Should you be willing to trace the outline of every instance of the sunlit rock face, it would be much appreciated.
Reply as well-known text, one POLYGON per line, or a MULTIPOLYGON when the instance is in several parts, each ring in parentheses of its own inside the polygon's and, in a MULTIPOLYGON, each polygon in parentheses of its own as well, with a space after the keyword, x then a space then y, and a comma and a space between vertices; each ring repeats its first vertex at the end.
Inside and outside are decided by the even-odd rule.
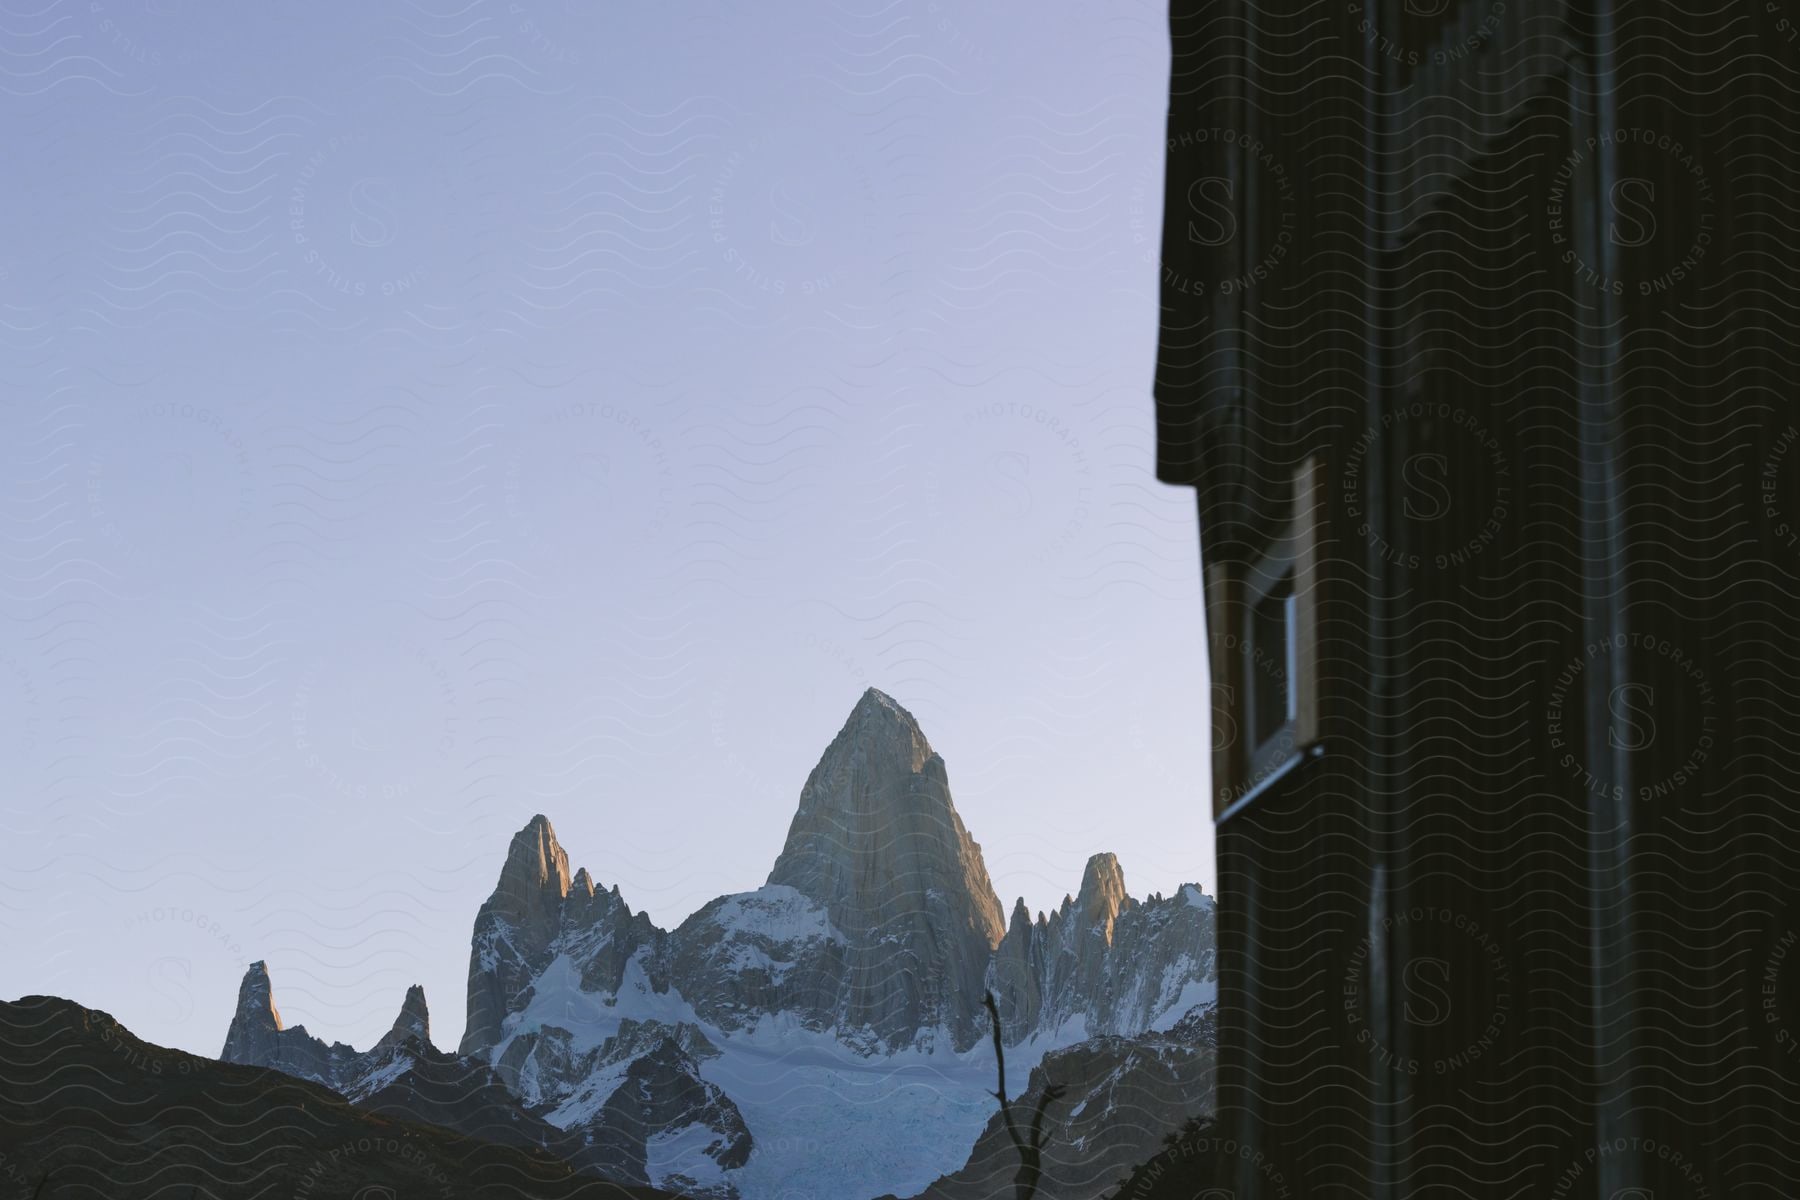
POLYGON ((836 977, 815 979, 821 993, 817 1020, 840 1028, 865 1029, 881 1044, 895 1048, 912 1043, 924 1031, 946 1030, 955 1049, 966 1048, 984 1035, 985 1016, 980 1004, 987 963, 1006 930, 1004 916, 978 847, 953 807, 944 761, 932 749, 910 712, 873 688, 864 694, 806 782, 782 852, 769 875, 769 885, 789 887, 821 908, 844 940, 818 965, 836 977))
POLYGON ((615 886, 610 892, 597 890, 585 869, 571 877, 568 858, 548 820, 539 814, 514 836, 494 891, 478 912, 472 939, 468 986, 467 1024, 459 1049, 464 1055, 485 1056, 502 1040, 504 1018, 528 1006, 537 980, 558 956, 567 953, 580 963, 584 991, 617 991, 627 964, 641 948, 655 949, 665 936, 644 914, 632 914, 615 886))
POLYGON ((1195 884, 1185 885, 1170 896, 1135 901, 1125 892, 1123 873, 1112 854, 1091 857, 1079 892, 1051 913, 1030 921, 1021 901, 996 954, 990 980, 1008 1029, 1047 1031, 1078 1027, 1088 1035, 1131 1034, 1165 1026, 1198 1003, 1211 1003, 1216 989, 1216 904, 1195 884))
POLYGON ((225 1062, 270 1065, 279 1052, 280 1036, 285 1027, 273 1000, 272 987, 265 962, 257 961, 249 966, 240 984, 237 1006, 220 1058, 225 1062))

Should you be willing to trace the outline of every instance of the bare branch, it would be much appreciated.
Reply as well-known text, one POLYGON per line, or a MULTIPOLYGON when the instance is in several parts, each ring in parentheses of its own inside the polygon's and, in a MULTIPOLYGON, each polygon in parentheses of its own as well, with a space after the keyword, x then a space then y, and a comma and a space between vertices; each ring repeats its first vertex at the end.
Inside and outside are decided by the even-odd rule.
POLYGON ((1004 1125, 1014 1145, 1023 1152, 1026 1144, 1020 1136, 1015 1125, 1006 1093, 1004 1058, 1000 1021, 995 1000, 990 989, 985 995, 984 1004, 990 1016, 998 1074, 998 1088, 995 1094, 1000 1104, 1004 1125))
POLYGON ((1064 1084, 1046 1084, 1045 1090, 1041 1095, 1035 1110, 1030 1131, 1031 1145, 1035 1148, 1041 1148, 1044 1142, 1042 1126, 1046 1108, 1052 1102, 1061 1098, 1067 1092, 1064 1084))
POLYGON ((1000 1021, 995 1000, 989 990, 983 1002, 990 1015, 999 1081, 996 1095, 1000 1103, 1003 1122, 1020 1158, 1020 1166, 1015 1176, 1015 1200, 1033 1200, 1037 1192, 1042 1170, 1041 1150, 1046 1139, 1043 1127, 1045 1112, 1050 1103, 1061 1098, 1067 1090, 1064 1085, 1046 1083, 1035 1109, 1031 1123, 1029 1141, 1021 1138, 1014 1121, 1006 1094, 1003 1047, 1000 1021))

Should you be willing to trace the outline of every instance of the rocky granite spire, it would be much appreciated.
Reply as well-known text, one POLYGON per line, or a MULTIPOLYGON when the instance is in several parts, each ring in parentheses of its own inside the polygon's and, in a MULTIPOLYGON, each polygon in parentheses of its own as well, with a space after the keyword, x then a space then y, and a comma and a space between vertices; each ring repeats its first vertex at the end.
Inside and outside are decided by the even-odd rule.
POLYGON ((1133 903, 1126 891, 1123 872, 1115 855, 1111 853, 1099 853, 1090 857, 1086 865, 1080 890, 1077 896, 1075 908, 1086 928, 1096 931, 1110 947, 1115 921, 1121 911, 1133 903))
POLYGON ((1043 963, 1044 941, 1040 927, 1035 926, 1021 896, 1015 903, 1007 933, 995 953, 991 971, 990 987, 996 996, 1006 1028, 1017 1038, 1038 1028, 1042 1002, 1042 990, 1046 983, 1043 963))
MULTIPOLYGON (((395 1036, 392 1032, 366 1056, 345 1043, 328 1043, 311 1035, 303 1026, 285 1027, 273 999, 271 978, 264 962, 252 962, 240 984, 237 1008, 219 1058, 224 1062, 267 1067, 340 1089, 365 1068, 369 1059, 385 1050, 386 1043, 395 1036)), ((422 989, 415 988, 419 1020, 423 1022, 424 1000, 422 989)), ((403 1007, 400 1021, 407 1021, 407 1009, 403 1007)), ((414 998, 409 992, 408 1006, 414 998)))
POLYGON ((274 1053, 278 1034, 284 1027, 272 995, 272 986, 266 965, 262 960, 250 964, 240 984, 236 1009, 220 1057, 225 1062, 265 1065, 274 1053))
POLYGON ((409 988, 392 1030, 430 1042, 429 1015, 423 986, 415 984, 409 988))
POLYGON ((993 948, 1005 933, 1005 917, 976 843, 965 828, 952 803, 945 766, 910 713, 885 694, 871 687, 865 692, 807 780, 782 851, 767 882, 788 885, 827 907, 836 923, 858 904, 880 905, 896 898, 916 900, 934 888, 950 888, 969 923, 993 948))
POLYGON ((601 892, 585 868, 571 876, 568 858, 547 818, 537 814, 513 837, 493 892, 477 913, 473 933, 467 991, 467 1022, 459 1053, 484 1059, 501 1043, 503 1020, 529 1000, 537 976, 562 952, 578 960, 584 988, 608 991, 619 987, 627 963, 640 948, 654 948, 662 934, 643 913, 633 914, 616 887, 601 892))
POLYGON ((768 884, 790 887, 826 910, 832 926, 847 938, 840 1018, 851 1026, 867 1026, 889 1043, 940 1025, 950 1028, 956 1046, 965 1047, 980 1035, 982 980, 989 957, 1006 932, 1005 918, 979 850, 953 807, 944 760, 933 751, 913 716, 886 694, 872 688, 865 692, 807 780, 783 849, 768 877, 768 884))
POLYGON ((547 818, 538 813, 513 837, 495 888, 476 916, 468 981, 467 1023, 459 1051, 466 1055, 482 1055, 500 1041, 501 1023, 549 960, 548 950, 560 930, 563 904, 572 886, 568 858, 547 818))
POLYGON ((560 845, 548 818, 538 813, 511 840, 506 861, 489 903, 502 902, 507 913, 520 919, 529 919, 545 910, 557 907, 570 890, 571 876, 567 854, 560 845))
POLYGON ((1046 918, 1028 922, 1022 901, 996 954, 990 978, 1006 1028, 1051 1033, 1078 1019, 1087 1034, 1135 1034, 1180 1016, 1209 993, 1216 979, 1215 904, 1194 884, 1185 885, 1172 896, 1139 902, 1127 895, 1123 870, 1113 854, 1099 853, 1088 858, 1079 890, 1046 918))
POLYGON ((400 1011, 390 1029, 380 1040, 371 1054, 384 1054, 388 1048, 402 1044, 410 1039, 417 1039, 426 1045, 430 1045, 429 1014, 424 991, 421 985, 414 984, 408 989, 400 1011))

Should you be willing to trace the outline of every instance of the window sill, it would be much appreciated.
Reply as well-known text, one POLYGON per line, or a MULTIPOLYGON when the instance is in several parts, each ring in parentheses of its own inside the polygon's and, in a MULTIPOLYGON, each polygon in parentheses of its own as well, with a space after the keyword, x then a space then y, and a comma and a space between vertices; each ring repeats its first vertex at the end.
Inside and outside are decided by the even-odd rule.
POLYGON ((1222 825, 1241 812, 1306 759, 1320 757, 1324 751, 1323 745, 1315 743, 1293 753, 1257 781, 1244 795, 1233 801, 1229 807, 1215 818, 1215 828, 1222 825))

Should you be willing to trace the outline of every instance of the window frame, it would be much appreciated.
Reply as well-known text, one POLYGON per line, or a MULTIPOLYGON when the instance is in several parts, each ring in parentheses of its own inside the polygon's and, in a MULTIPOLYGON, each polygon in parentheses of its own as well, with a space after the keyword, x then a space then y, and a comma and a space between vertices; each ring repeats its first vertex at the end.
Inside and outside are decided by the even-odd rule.
POLYGON ((1213 776, 1215 822, 1235 813, 1319 747, 1318 611, 1324 507, 1325 468, 1322 459, 1310 456, 1294 471, 1292 505, 1260 555, 1246 563, 1209 565, 1206 588, 1213 677, 1214 733, 1213 776), (1257 684, 1267 685, 1267 672, 1258 673, 1256 658, 1259 650, 1284 665, 1286 718, 1267 731, 1257 728, 1257 684), (1260 646, 1256 632, 1258 608, 1290 577, 1293 585, 1285 603, 1284 645, 1271 650, 1260 646))

